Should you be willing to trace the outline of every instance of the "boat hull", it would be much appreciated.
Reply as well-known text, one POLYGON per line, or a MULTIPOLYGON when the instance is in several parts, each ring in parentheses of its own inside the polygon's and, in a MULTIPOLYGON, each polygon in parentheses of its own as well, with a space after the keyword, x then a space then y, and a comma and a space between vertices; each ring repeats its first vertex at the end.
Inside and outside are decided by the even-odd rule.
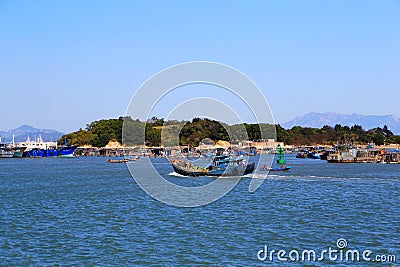
POLYGON ((25 157, 44 157, 45 152, 44 149, 38 149, 34 148, 36 149, 26 150, 25 151, 25 157))
POLYGON ((71 158, 75 157, 74 152, 75 151, 77 147, 75 146, 67 146, 62 148, 61 148, 59 152, 59 157, 64 158, 71 158))
POLYGON ((26 148, 24 147, 22 148, 18 147, 14 149, 14 152, 13 157, 16 158, 22 158, 24 154, 24 152, 26 148))
POLYGON ((7 149, 0 149, 0 158, 12 158, 14 154, 15 153, 11 150, 7 149))
POLYGON ((272 172, 283 172, 288 171, 292 168, 288 167, 283 167, 285 168, 270 168, 269 171, 272 172))
POLYGON ((59 153, 59 150, 57 149, 46 149, 45 152, 44 156, 47 157, 57 157, 59 153))
POLYGON ((283 172, 288 171, 292 168, 289 166, 285 167, 271 168, 263 167, 259 169, 262 171, 278 172, 283 172))

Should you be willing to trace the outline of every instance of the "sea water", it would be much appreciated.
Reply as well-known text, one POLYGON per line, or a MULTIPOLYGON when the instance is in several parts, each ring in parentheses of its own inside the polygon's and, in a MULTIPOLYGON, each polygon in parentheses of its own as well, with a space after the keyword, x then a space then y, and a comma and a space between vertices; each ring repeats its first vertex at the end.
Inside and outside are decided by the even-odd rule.
MULTIPOLYGON (((95 266, 151 265, 160 266, 247 266, 286 265, 309 266, 344 265, 375 266, 377 262, 358 260, 347 261, 339 256, 349 250, 371 251, 369 258, 375 260, 375 255, 395 255, 398 265, 400 257, 400 165, 370 164, 330 164, 325 161, 309 159, 297 159, 293 156, 288 156, 287 161, 293 168, 288 172, 271 174, 255 192, 249 193, 250 178, 243 178, 232 191, 217 201, 205 206, 190 208, 168 206, 148 196, 131 177, 126 164, 111 164, 101 157, 83 157, 70 159, 46 158, 0 159, 0 266, 37 266, 70 265, 95 266), (329 259, 326 253, 324 260, 318 260, 321 250, 337 249, 337 259, 329 259), (305 250, 315 250, 317 259, 301 259, 301 253, 305 250), (286 252, 285 257, 277 258, 279 249, 286 252), (346 246, 339 250, 338 241, 346 241, 346 246), (293 251, 299 251, 298 259, 293 251)), ((172 167, 166 159, 152 159, 153 164, 165 178, 174 183, 186 186, 197 186, 214 181, 212 177, 192 178, 175 176, 172 167)), ((128 164, 142 164, 140 160, 128 164)))

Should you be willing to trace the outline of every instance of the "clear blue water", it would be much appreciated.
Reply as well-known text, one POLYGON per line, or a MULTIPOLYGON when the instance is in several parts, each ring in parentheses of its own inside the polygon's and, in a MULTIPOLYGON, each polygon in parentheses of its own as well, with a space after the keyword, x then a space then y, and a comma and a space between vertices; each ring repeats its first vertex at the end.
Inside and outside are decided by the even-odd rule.
MULTIPOLYGON (((266 245, 269 249, 302 250, 307 249, 322 250, 331 247, 336 248, 336 240, 344 237, 348 243, 348 248, 362 250, 369 249, 375 254, 395 254, 399 263, 400 255, 400 165, 366 164, 329 164, 322 160, 299 159, 289 156, 287 162, 294 167, 290 172, 271 175, 254 194, 248 192, 249 179, 244 179, 228 194, 216 202, 198 208, 180 208, 166 205, 153 199, 140 189, 131 176, 125 164, 108 164, 106 158, 42 159, 0 159, 0 190, 1 194, 0 225, 0 266, 48 266, 61 265, 98 266, 146 265, 165 266, 262 266, 269 265, 286 266, 290 264, 300 266, 352 265, 367 266, 367 262, 338 264, 334 261, 314 262, 299 262, 259 261, 256 253, 266 245)), ((183 185, 192 186, 209 182, 213 178, 182 178, 169 175, 173 170, 165 159, 154 159, 155 165, 169 180, 183 185)), ((369 263, 374 267, 378 263, 369 263)))

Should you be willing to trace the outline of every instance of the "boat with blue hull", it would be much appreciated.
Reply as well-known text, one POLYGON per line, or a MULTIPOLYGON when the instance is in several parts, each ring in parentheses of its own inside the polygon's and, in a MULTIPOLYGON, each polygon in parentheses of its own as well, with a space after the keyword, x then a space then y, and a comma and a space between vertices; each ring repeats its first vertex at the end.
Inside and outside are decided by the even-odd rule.
POLYGON ((59 153, 59 150, 56 148, 48 148, 46 149, 45 150, 44 157, 58 157, 59 153))
POLYGON ((236 157, 229 155, 220 155, 214 157, 212 163, 207 167, 203 167, 192 165, 189 161, 179 160, 175 161, 171 161, 173 167, 175 172, 182 175, 189 176, 227 176, 242 176, 253 172, 255 167, 255 163, 246 163, 244 157, 236 157))
POLYGON ((66 158, 70 158, 75 157, 74 152, 75 151, 77 147, 75 146, 65 146, 61 148, 60 147, 59 153, 59 157, 66 158))
POLYGON ((40 157, 44 157, 45 153, 45 150, 44 149, 34 148, 33 149, 25 150, 25 157, 32 157, 36 158, 40 157))

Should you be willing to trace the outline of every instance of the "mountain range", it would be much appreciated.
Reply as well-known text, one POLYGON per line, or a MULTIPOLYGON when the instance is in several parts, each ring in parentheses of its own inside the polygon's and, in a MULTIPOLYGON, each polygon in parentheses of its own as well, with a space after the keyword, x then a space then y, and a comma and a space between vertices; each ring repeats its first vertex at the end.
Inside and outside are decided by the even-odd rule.
POLYGON ((28 136, 29 136, 31 140, 33 140, 38 137, 41 136, 44 141, 56 141, 60 138, 61 138, 64 133, 60 132, 56 130, 46 129, 40 129, 27 125, 23 125, 19 127, 8 131, 0 131, 0 135, 2 139, 2 142, 6 142, 8 143, 12 142, 12 137, 14 133, 15 142, 21 142, 26 140, 28 136))
POLYGON ((294 119, 280 125, 288 130, 294 126, 311 127, 316 128, 320 128, 326 125, 334 127, 337 124, 352 126, 356 124, 362 126, 366 130, 387 125, 390 130, 395 134, 400 134, 400 120, 399 116, 393 115, 365 115, 353 113, 354 114, 343 114, 330 112, 324 113, 317 113, 313 112, 304 115, 295 117, 294 119))

